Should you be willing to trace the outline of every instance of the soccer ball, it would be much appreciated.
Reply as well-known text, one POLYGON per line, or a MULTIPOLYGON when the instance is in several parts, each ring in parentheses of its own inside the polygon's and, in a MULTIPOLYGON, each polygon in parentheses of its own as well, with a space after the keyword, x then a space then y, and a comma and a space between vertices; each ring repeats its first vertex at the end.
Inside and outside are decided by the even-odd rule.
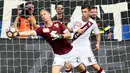
POLYGON ((17 37, 18 31, 17 29, 13 27, 9 27, 6 31, 6 35, 10 38, 14 38, 16 35, 17 37))

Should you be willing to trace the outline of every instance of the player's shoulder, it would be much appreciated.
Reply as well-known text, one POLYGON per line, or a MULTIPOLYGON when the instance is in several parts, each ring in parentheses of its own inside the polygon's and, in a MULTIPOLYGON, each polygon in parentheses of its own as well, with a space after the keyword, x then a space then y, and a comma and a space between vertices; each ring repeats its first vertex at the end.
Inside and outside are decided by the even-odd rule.
POLYGON ((89 18, 89 21, 94 24, 96 24, 96 21, 91 18, 89 18))
POLYGON ((81 17, 77 18, 79 17, 71 17, 71 21, 76 22, 81 22, 82 20, 82 18, 81 17))
POLYGON ((55 27, 59 27, 66 26, 60 21, 53 21, 53 26, 55 27))

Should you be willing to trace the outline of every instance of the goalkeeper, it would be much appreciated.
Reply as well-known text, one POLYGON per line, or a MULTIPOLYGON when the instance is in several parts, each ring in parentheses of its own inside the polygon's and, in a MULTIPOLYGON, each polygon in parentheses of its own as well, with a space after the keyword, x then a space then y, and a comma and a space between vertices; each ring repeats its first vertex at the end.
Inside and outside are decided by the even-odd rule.
POLYGON ((44 24, 43 26, 38 28, 35 30, 27 31, 19 32, 17 36, 26 36, 35 35, 39 35, 45 38, 46 40, 51 46, 55 54, 53 55, 55 55, 52 68, 52 73, 60 73, 60 71, 64 65, 66 61, 69 61, 72 65, 73 67, 77 67, 80 72, 81 73, 86 73, 86 71, 85 67, 82 63, 79 57, 78 57, 76 52, 74 48, 73 50, 74 46, 73 48, 71 44, 69 41, 69 40, 66 39, 71 37, 71 35, 67 28, 60 22, 52 22, 50 17, 51 17, 49 12, 46 10, 42 9, 40 12, 40 15, 44 24))

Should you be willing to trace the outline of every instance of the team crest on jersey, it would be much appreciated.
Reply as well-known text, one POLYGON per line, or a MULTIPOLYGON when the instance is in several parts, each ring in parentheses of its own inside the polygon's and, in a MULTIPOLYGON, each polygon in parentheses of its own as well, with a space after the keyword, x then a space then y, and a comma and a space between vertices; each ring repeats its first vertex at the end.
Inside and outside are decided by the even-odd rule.
POLYGON ((56 24, 53 25, 58 28, 59 28, 59 26, 57 22, 56 24))
POLYGON ((82 23, 77 21, 75 22, 75 26, 80 27, 82 26, 82 23))
POLYGON ((43 28, 43 32, 46 33, 50 32, 51 31, 47 28, 43 28))

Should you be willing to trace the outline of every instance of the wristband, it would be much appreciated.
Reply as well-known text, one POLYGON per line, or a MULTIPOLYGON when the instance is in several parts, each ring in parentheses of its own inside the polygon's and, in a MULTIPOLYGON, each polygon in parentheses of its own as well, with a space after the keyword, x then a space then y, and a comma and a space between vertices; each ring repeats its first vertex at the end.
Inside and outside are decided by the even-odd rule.
POLYGON ((61 34, 59 34, 59 39, 63 39, 65 37, 61 34))
POLYGON ((73 29, 73 32, 78 32, 78 29, 73 29))

